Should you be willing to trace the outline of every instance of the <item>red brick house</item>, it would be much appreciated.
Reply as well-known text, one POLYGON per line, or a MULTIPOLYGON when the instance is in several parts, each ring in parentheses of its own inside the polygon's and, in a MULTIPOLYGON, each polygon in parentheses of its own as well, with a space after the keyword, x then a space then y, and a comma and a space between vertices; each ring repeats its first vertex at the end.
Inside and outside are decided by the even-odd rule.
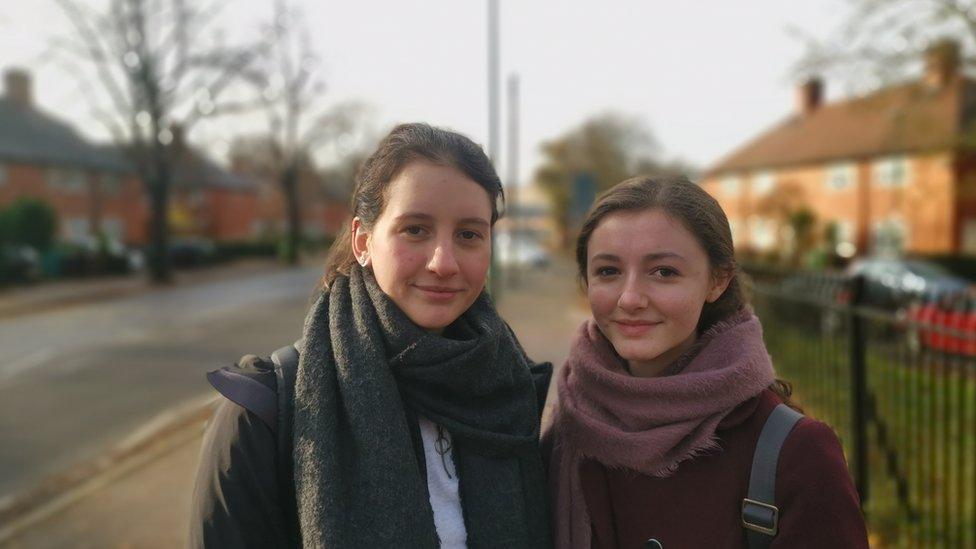
POLYGON ((924 75, 919 79, 884 88, 863 97, 826 104, 823 100, 823 83, 811 79, 797 90, 797 110, 709 168, 700 184, 721 202, 730 220, 738 248, 765 251, 792 246, 788 213, 806 208, 815 218, 814 234, 821 235, 827 225, 832 224, 839 239, 838 251, 861 254, 888 250, 917 253, 976 253, 976 150, 972 147, 976 133, 976 81, 961 73, 958 45, 943 41, 927 51, 924 75))
MULTIPOLYGON (((258 203, 256 215, 253 221, 253 234, 257 237, 278 238, 286 231, 287 215, 284 194, 279 180, 280 174, 271 169, 274 145, 261 138, 240 138, 233 143, 231 155, 231 168, 234 173, 243 174, 257 182, 258 203)), ((335 236, 340 230, 348 215, 348 195, 343 189, 352 187, 350 181, 335 181, 339 174, 325 174, 306 161, 299 170, 300 213, 303 233, 308 238, 315 240, 335 236)))
POLYGON ((136 244, 144 241, 148 210, 142 198, 142 187, 129 162, 115 148, 94 146, 72 128, 36 106, 33 102, 30 77, 25 71, 9 70, 4 73, 4 87, 0 102, 0 206, 9 204, 20 197, 31 197, 43 200, 53 206, 59 215, 59 238, 66 241, 90 242, 93 235, 101 233, 117 242, 136 244))

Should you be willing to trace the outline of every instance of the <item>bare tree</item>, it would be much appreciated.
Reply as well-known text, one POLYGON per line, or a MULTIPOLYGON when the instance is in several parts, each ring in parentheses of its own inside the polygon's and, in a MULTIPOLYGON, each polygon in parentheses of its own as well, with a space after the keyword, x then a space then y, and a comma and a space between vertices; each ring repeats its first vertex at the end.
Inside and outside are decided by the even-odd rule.
POLYGON ((288 226, 282 260, 289 264, 297 263, 303 237, 299 178, 302 166, 311 164, 310 155, 325 142, 347 139, 355 130, 366 110, 364 105, 348 103, 327 109, 322 105, 321 98, 326 88, 319 59, 314 53, 306 19, 300 9, 283 0, 275 0, 272 19, 265 32, 266 40, 264 54, 248 73, 249 80, 258 87, 268 119, 268 141, 273 152, 272 161, 285 201, 288 226))
POLYGON ((592 181, 595 192, 601 192, 626 179, 641 174, 679 174, 688 172, 689 168, 678 162, 661 160, 660 148, 650 129, 638 119, 615 113, 605 113, 587 119, 581 124, 558 137, 542 144, 543 162, 534 175, 534 179, 546 192, 550 200, 562 244, 568 246, 572 229, 571 206, 578 197, 573 196, 575 179, 584 177, 592 181))
POLYGON ((148 264, 151 282, 160 283, 170 281, 171 273, 168 252, 168 204, 174 157, 168 146, 178 125, 186 132, 201 118, 236 111, 244 106, 226 101, 221 97, 232 86, 260 50, 253 47, 227 47, 215 23, 224 4, 220 1, 150 0, 107 0, 95 6, 82 0, 55 0, 72 25, 72 32, 53 41, 54 58, 77 79, 83 96, 90 99, 92 111, 111 133, 118 144, 130 153, 150 199, 150 219, 148 264))
POLYGON ((976 61, 976 0, 847 0, 848 12, 841 25, 826 36, 819 36, 803 29, 794 28, 790 31, 807 46, 805 54, 795 67, 795 72, 802 76, 832 76, 846 83, 852 92, 864 92, 919 72, 924 52, 948 39, 958 43, 963 54, 962 59, 964 67, 974 68, 976 61))

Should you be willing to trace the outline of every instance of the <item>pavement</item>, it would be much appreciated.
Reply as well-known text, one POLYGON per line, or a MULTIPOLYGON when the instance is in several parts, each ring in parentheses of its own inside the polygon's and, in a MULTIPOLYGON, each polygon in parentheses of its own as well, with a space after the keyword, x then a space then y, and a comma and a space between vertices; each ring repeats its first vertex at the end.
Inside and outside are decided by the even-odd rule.
POLYGON ((43 281, 26 286, 14 286, 0 289, 0 319, 15 317, 66 308, 162 290, 174 286, 190 285, 278 270, 282 268, 274 259, 256 258, 241 260, 226 264, 203 268, 175 271, 173 283, 169 285, 152 286, 145 275, 137 274, 101 277, 86 279, 43 281))
MULTIPOLYGON (((105 547, 134 548, 178 547, 184 544, 194 474, 198 462, 202 432, 216 400, 213 394, 191 401, 178 403, 141 427, 120 443, 109 448, 97 459, 80 464, 25 491, 12 501, 0 502, 0 546, 15 548, 105 547)), ((558 366, 565 361, 572 332, 586 316, 575 281, 575 273, 569 261, 558 259, 550 268, 521 273, 517 285, 504 285, 498 307, 503 317, 511 324, 530 356, 537 361, 549 360, 558 366)), ((83 303, 105 299, 105 286, 81 284, 59 295, 71 295, 70 303, 83 303)), ((252 265, 238 270, 200 274, 201 280, 222 276, 245 276, 249 267, 259 272, 269 266, 252 265)), ((22 303, 33 301, 41 308, 56 306, 42 297, 24 297, 22 303)), ((0 294, 0 316, 9 297, 0 294)), ((185 278, 178 283, 192 284, 194 280, 185 278)))

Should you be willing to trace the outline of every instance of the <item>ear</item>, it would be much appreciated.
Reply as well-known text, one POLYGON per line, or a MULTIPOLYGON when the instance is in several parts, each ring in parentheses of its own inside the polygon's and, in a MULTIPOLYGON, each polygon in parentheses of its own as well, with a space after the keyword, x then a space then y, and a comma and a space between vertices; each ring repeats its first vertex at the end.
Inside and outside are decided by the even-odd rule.
POLYGON ((731 273, 724 272, 712 277, 711 285, 707 294, 706 295, 706 302, 712 303, 719 299, 727 288, 731 280, 731 273))
POLYGON ((368 247, 369 241, 369 233, 358 217, 354 217, 351 222, 350 233, 352 251, 358 263, 364 267, 370 263, 368 247))

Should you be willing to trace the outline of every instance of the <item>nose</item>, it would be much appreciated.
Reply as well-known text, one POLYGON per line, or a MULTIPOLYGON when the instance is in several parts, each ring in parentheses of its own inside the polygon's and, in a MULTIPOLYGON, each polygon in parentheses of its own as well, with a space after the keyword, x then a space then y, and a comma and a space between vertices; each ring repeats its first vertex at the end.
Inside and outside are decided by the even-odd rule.
POLYGON ((438 244, 434 249, 434 251, 427 265, 427 269, 440 277, 445 278, 455 275, 459 270, 459 266, 450 244, 438 244))
POLYGON ((646 308, 648 304, 647 296, 634 276, 628 278, 625 282, 618 300, 618 306, 625 311, 630 312, 637 311, 646 308))

